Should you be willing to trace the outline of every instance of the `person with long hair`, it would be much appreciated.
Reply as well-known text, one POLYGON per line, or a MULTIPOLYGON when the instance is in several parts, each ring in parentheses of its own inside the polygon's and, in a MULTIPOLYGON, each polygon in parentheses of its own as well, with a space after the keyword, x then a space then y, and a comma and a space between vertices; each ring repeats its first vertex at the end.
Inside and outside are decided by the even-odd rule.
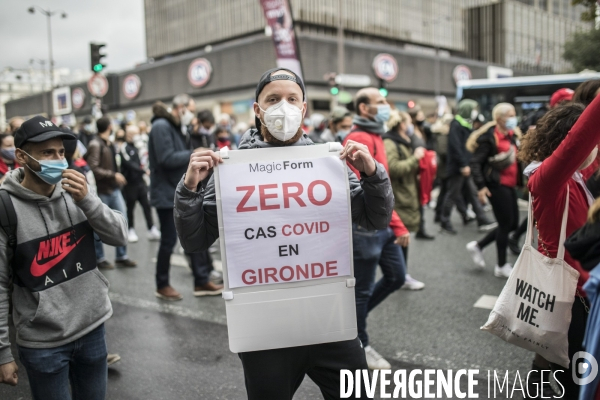
MULTIPOLYGON (((388 132, 383 136, 389 169, 389 173, 395 200, 395 209, 406 227, 411 232, 417 232, 421 224, 421 206, 419 198, 419 183, 418 179, 419 167, 419 162, 425 155, 425 148, 420 146, 413 149, 409 132, 414 128, 409 114, 395 110, 391 114, 388 123, 388 132)), ((413 278, 407 273, 405 283, 402 288, 414 290, 419 290, 425 287, 423 283, 413 278)), ((405 260, 408 264, 408 244, 402 247, 405 260)))
POLYGON ((477 187, 479 200, 483 205, 489 199, 496 219, 498 223, 498 227, 491 231, 481 240, 468 243, 466 247, 471 254, 476 265, 482 268, 486 265, 481 251, 492 242, 496 242, 498 264, 494 268, 494 276, 508 278, 512 270, 512 265, 508 263, 506 259, 509 233, 518 227, 519 212, 515 187, 517 186, 519 170, 516 157, 517 149, 515 129, 517 125, 517 120, 514 105, 507 103, 500 103, 493 108, 493 120, 472 133, 467 142, 467 149, 473 154, 470 164, 472 176, 477 187))
MULTIPOLYGON (((565 206, 567 193, 569 197, 568 216, 566 233, 568 237, 586 222, 588 210, 594 199, 585 184, 585 180, 597 169, 598 163, 597 156, 600 137, 600 95, 587 107, 578 103, 563 105, 549 111, 524 138, 519 154, 519 158, 530 165, 525 169, 525 174, 529 176, 528 186, 533 203, 533 213, 538 229, 538 250, 547 257, 556 258, 560 239, 561 221, 565 206)), ((564 260, 580 274, 572 310, 572 316, 568 334, 570 360, 576 352, 583 350, 583 339, 587 318, 588 301, 583 288, 590 274, 566 251, 564 260)), ((531 369, 539 374, 541 370, 552 368, 557 371, 554 375, 564 388, 564 398, 578 398, 579 388, 571 378, 573 365, 567 370, 558 365, 550 363, 538 354, 531 369)))

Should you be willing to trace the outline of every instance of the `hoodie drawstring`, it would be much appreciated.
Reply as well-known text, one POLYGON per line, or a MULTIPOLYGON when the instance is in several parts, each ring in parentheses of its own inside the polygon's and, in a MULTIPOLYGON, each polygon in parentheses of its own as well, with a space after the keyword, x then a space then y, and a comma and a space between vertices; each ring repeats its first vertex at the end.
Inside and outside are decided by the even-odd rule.
POLYGON ((61 195, 64 201, 67 212, 71 227, 72 237, 72 242, 76 242, 77 241, 75 228, 74 227, 72 219, 70 213, 69 209, 64 193, 61 193, 61 195))
POLYGON ((45 219, 39 204, 40 203, 36 201, 36 204, 41 216, 44 223, 45 228, 47 233, 47 237, 49 241, 50 237, 50 236, 48 227, 45 219))
MULTIPOLYGON (((71 227, 72 239, 75 243, 76 241, 76 231, 74 227, 67 202, 63 192, 61 195, 65 204, 66 209, 70 224, 71 227)), ((46 220, 42 212, 39 202, 35 202, 42 218, 47 234, 47 238, 50 239, 50 235, 46 220)))

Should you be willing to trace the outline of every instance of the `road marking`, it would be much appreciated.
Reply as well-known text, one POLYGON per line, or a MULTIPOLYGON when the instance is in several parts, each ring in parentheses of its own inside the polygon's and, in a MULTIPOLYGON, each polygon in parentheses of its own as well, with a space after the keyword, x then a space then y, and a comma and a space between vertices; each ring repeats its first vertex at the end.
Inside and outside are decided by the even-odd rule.
POLYGON ((484 295, 477 300, 473 307, 492 310, 493 309, 498 298, 498 296, 484 295))
POLYGON ((147 300, 129 296, 113 292, 109 292, 109 297, 112 302, 121 304, 150 310, 198 320, 226 325, 227 320, 225 315, 213 315, 198 310, 194 310, 181 306, 160 302, 147 300))

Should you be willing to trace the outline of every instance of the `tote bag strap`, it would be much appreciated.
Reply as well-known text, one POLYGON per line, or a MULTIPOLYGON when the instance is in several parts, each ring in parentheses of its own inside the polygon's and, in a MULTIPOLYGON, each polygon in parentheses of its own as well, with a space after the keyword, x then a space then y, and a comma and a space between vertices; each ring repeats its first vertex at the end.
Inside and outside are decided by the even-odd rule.
POLYGON ((564 244, 566 240, 566 234, 568 217, 569 201, 569 193, 570 189, 568 184, 567 187, 567 193, 565 207, 563 214, 561 229, 558 249, 557 258, 564 261, 565 249, 564 244))
MULTIPOLYGON (((569 201, 569 196, 570 188, 567 184, 567 190, 566 201, 562 219, 557 258, 564 261, 565 249, 564 244, 566 240, 566 232, 568 219, 569 201)), ((533 245, 534 218, 533 213, 533 197, 530 192, 528 208, 528 225, 526 239, 526 244, 533 245)))

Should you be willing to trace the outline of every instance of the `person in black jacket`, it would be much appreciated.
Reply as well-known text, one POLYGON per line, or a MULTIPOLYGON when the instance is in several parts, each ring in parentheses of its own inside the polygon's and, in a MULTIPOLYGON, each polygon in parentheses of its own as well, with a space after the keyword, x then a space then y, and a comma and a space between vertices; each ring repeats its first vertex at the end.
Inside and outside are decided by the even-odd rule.
POLYGON ((467 244, 467 249, 471 254, 476 265, 480 267, 485 267, 482 251, 486 246, 496 241, 498 263, 494 272, 495 276, 508 278, 512 269, 512 265, 506 262, 506 258, 509 233, 517 228, 519 223, 519 214, 516 191, 519 175, 519 169, 517 161, 517 147, 515 129, 518 125, 514 107, 508 103, 500 103, 494 107, 493 112, 494 121, 485 125, 471 135, 467 143, 467 149, 474 154, 470 163, 473 178, 478 190, 478 198, 483 203, 489 198, 498 224, 497 228, 478 241, 474 241, 467 244))
POLYGON ((115 139, 118 146, 118 153, 120 157, 120 165, 121 173, 125 176, 127 183, 122 190, 125 199, 127 210, 128 225, 129 231, 128 235, 130 244, 138 241, 138 237, 134 227, 134 213, 136 202, 139 202, 142 207, 144 214, 148 231, 148 239, 152 241, 160 240, 160 231, 154 226, 151 208, 148 199, 148 188, 144 178, 146 171, 142 168, 138 150, 133 143, 133 137, 139 134, 139 128, 133 124, 125 127, 125 133, 120 133, 115 139))
MULTIPOLYGON (((454 119, 450 124, 448 139, 447 160, 446 167, 447 181, 446 194, 443 200, 441 219, 441 224, 442 232, 453 234, 457 233, 450 221, 450 217, 454 204, 462 201, 463 188, 467 184, 471 200, 470 202, 477 217, 480 231, 485 231, 493 228, 494 226, 487 218, 481 206, 477 201, 476 194, 471 177, 471 170, 469 164, 471 156, 465 146, 468 139, 472 131, 472 120, 476 118, 478 114, 478 104, 475 100, 465 99, 458 104, 458 112, 454 119)), ((462 216, 465 224, 470 221, 466 213, 462 216)))
MULTIPOLYGON (((156 103, 153 107, 152 129, 150 133, 149 144, 149 157, 151 177, 151 203, 157 210, 161 228, 161 241, 157 257, 156 272, 156 281, 157 289, 154 295, 163 300, 175 301, 182 299, 182 295, 169 284, 170 259, 177 240, 177 236, 173 216, 174 198, 177 185, 187 169, 188 164, 193 151, 189 149, 187 127, 195 116, 190 109, 195 107, 192 98, 185 93, 174 97, 170 112, 163 103, 156 103)), ((209 275, 213 265, 206 251, 200 253, 186 253, 191 260, 190 264, 194 275, 194 295, 199 296, 220 294, 224 287, 209 281, 209 275)))

